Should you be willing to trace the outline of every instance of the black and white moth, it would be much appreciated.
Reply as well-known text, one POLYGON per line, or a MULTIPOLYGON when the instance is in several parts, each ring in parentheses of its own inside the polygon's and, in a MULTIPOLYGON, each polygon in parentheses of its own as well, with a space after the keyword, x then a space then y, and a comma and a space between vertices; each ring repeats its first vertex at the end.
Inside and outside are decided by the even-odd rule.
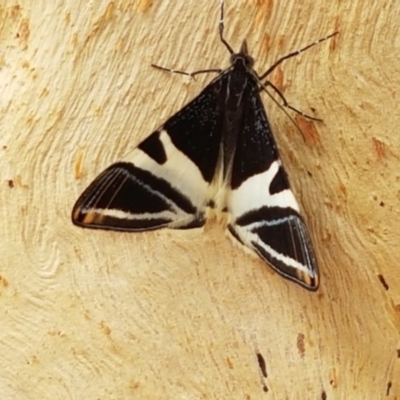
POLYGON ((239 52, 235 53, 223 37, 223 1, 221 1, 221 19, 219 25, 220 38, 231 54, 231 66, 225 70, 209 70, 197 72, 219 72, 218 76, 196 97, 145 139, 129 154, 122 160, 111 165, 94 180, 78 199, 72 210, 72 222, 81 227, 129 231, 143 231, 161 228, 185 229, 202 227, 206 221, 209 209, 214 208, 218 213, 227 213, 227 230, 231 238, 258 256, 280 274, 310 290, 317 290, 319 283, 318 267, 308 230, 288 181, 260 96, 266 85, 274 86, 268 81, 262 82, 271 71, 284 60, 334 35, 331 35, 280 59, 264 74, 260 75, 253 69, 254 61, 248 52, 246 41, 243 42, 239 52))

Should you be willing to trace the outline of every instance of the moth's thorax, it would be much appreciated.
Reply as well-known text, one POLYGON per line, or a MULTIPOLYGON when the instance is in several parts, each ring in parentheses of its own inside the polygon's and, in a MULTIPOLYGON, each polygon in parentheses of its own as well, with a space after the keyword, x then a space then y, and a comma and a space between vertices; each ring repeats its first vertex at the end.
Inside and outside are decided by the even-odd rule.
POLYGON ((218 178, 226 184, 230 183, 234 158, 236 152, 238 139, 244 128, 244 121, 248 112, 248 104, 251 104, 255 94, 259 92, 259 84, 258 79, 252 68, 254 61, 246 52, 247 48, 244 41, 240 52, 233 54, 231 58, 232 66, 226 71, 222 81, 222 86, 219 95, 219 101, 220 107, 224 110, 220 114, 222 117, 221 125, 222 129, 222 135, 219 156, 220 173, 222 177, 218 178))

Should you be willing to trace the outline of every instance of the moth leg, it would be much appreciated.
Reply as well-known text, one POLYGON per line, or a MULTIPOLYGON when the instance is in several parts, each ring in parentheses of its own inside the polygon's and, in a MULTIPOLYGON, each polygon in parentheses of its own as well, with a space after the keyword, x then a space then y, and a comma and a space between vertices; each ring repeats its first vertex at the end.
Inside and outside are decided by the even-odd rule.
POLYGON ((296 56, 310 48, 318 44, 331 38, 340 32, 337 31, 310 44, 298 50, 292 52, 280 58, 264 73, 260 75, 257 74, 257 78, 259 79, 261 86, 261 90, 268 92, 265 87, 270 86, 275 91, 283 102, 283 106, 288 108, 301 115, 311 120, 322 121, 321 119, 306 114, 290 105, 284 96, 278 88, 271 82, 267 80, 263 82, 264 79, 273 72, 274 69, 278 66, 284 61, 288 59, 296 56))
POLYGON ((220 69, 210 69, 198 70, 193 72, 189 72, 180 70, 176 70, 160 66, 155 64, 151 64, 151 66, 157 69, 169 72, 188 76, 193 78, 197 75, 207 73, 215 73, 219 74, 224 70, 220 69))
POLYGON ((282 101, 284 103, 280 106, 286 107, 297 113, 302 116, 308 118, 308 119, 321 122, 323 120, 322 119, 311 116, 301 111, 290 105, 282 93, 272 82, 268 81, 266 81, 262 86, 262 90, 266 91, 269 95, 269 93, 266 88, 266 87, 270 86, 278 95, 282 101))

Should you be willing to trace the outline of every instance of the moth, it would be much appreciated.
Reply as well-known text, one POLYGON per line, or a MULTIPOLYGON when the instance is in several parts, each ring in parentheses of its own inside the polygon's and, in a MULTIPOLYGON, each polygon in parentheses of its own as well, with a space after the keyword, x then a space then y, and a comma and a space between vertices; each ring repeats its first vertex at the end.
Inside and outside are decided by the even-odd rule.
POLYGON ((276 66, 286 59, 332 36, 336 33, 280 59, 265 73, 259 76, 253 68, 254 62, 248 51, 247 44, 245 40, 236 54, 224 38, 223 5, 221 0, 221 18, 219 24, 220 39, 230 53, 230 67, 225 70, 205 70, 192 73, 217 72, 218 76, 213 80, 191 101, 146 138, 123 159, 111 165, 94 180, 76 201, 72 211, 72 223, 82 227, 138 232, 162 228, 189 229, 203 227, 212 208, 218 215, 227 214, 227 232, 234 241, 259 257, 283 277, 291 280, 312 291, 318 290, 319 276, 317 262, 307 227, 291 188, 279 154, 261 98, 260 93, 269 85, 276 89, 270 81, 263 82, 276 66))

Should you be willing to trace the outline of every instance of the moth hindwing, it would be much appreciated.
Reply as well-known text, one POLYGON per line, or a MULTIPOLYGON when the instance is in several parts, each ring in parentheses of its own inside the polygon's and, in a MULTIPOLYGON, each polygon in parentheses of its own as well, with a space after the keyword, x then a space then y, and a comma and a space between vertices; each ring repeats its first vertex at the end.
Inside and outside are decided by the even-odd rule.
POLYGON ((218 211, 225 211, 228 216, 227 230, 232 239, 258 256, 280 274, 310 290, 317 290, 319 283, 318 267, 308 230, 290 186, 260 96, 260 91, 265 87, 260 80, 266 74, 259 76, 253 69, 253 60, 249 54, 245 40, 239 52, 234 53, 223 37, 223 8, 221 7, 220 35, 222 41, 231 53, 231 65, 203 89, 201 93, 152 133, 121 161, 110 166, 95 179, 77 200, 72 211, 73 224, 84 227, 128 231, 142 231, 161 228, 187 229, 205 225, 207 208, 211 205, 218 211))

